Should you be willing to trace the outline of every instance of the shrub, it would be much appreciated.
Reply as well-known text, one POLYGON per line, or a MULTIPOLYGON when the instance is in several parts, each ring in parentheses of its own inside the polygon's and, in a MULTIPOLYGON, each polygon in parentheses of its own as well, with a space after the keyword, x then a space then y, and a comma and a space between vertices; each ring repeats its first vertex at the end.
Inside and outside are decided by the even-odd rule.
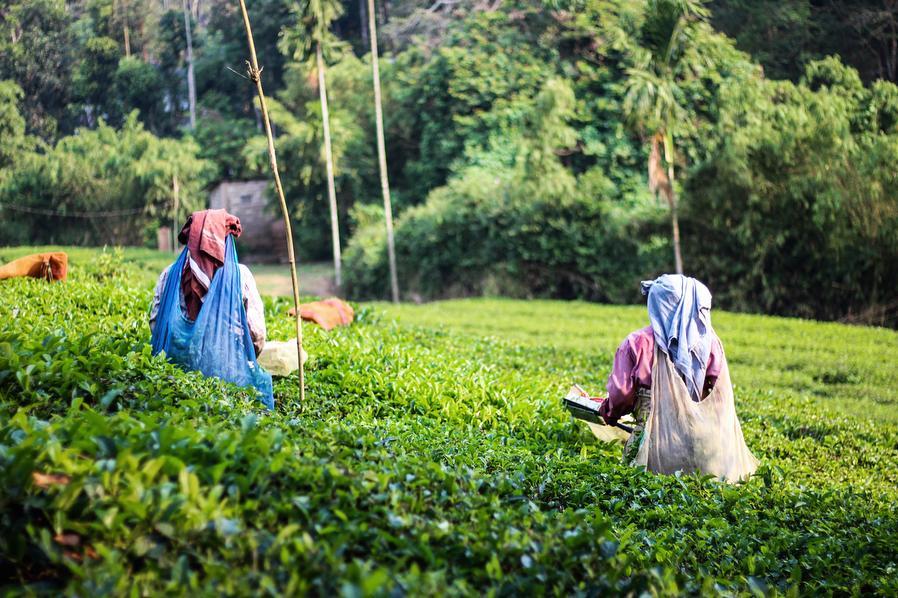
MULTIPOLYGON (((395 233, 400 282, 407 296, 431 297, 499 294, 517 297, 535 296, 616 301, 632 300, 637 296, 638 280, 660 270, 663 243, 654 232, 659 212, 644 194, 625 200, 600 168, 592 168, 575 177, 561 163, 557 155, 578 141, 568 122, 573 117, 575 98, 567 82, 555 79, 548 81, 532 103, 522 102, 523 119, 529 124, 522 134, 492 137, 487 148, 469 150, 464 166, 446 185, 433 191, 424 205, 409 209, 398 220, 395 233)), ((357 296, 384 296, 384 279, 374 274, 384 271, 384 235, 372 228, 352 241, 346 253, 348 290, 357 296)))
POLYGON ((0 236, 5 244, 52 243, 144 245, 144 234, 150 223, 170 223, 173 203, 172 178, 178 176, 182 214, 205 204, 204 186, 209 174, 209 163, 197 158, 198 147, 190 140, 159 139, 144 129, 133 112, 118 131, 102 123, 96 130, 79 130, 77 134, 62 138, 55 146, 43 153, 28 153, 17 160, 16 167, 2 181, 0 188, 0 204, 4 204, 6 218, 0 221, 0 236))
MULTIPOLYGON (((653 206, 642 207, 646 220, 631 219, 622 206, 580 190, 590 185, 583 179, 574 198, 548 194, 532 196, 511 177, 483 169, 474 169, 431 194, 426 205, 408 210, 396 223, 396 242, 400 281, 405 295, 426 298, 490 294, 523 297, 581 298, 600 301, 629 302, 638 298, 638 280, 658 271, 666 254, 667 243, 657 236, 653 206)), ((355 237, 346 253, 348 290, 356 297, 385 297, 385 235, 380 224, 355 237)))
POLYGON ((893 165, 898 159, 898 139, 893 124, 898 87, 883 82, 871 89, 863 88, 855 72, 832 59, 809 65, 805 84, 769 82, 732 86, 725 100, 724 116, 718 128, 720 148, 691 174, 688 183, 684 234, 688 264, 717 294, 720 304, 730 308, 830 319, 860 317, 881 325, 898 322, 894 298, 898 293, 898 182, 893 165))

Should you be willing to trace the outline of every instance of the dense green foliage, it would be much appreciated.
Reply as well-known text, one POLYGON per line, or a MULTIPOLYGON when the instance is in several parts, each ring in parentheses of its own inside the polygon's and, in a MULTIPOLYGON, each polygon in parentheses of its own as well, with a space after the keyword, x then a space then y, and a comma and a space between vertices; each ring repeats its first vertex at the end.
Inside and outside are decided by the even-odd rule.
POLYGON ((710 0, 715 26, 735 39, 740 48, 748 52, 762 64, 771 78, 789 78, 797 81, 803 73, 805 63, 832 55, 838 55, 861 73, 865 81, 871 82, 881 78, 898 84, 898 8, 893 0, 853 0, 848 2, 835 0, 710 0))
MULTIPOLYGON (((402 280, 410 298, 489 293, 522 296, 577 297, 607 301, 633 300, 638 279, 672 268, 662 210, 652 208, 641 178, 648 148, 636 146, 623 117, 629 102, 638 118, 636 131, 672 133, 679 179, 683 181, 683 224, 687 271, 708 280, 721 307, 894 324, 896 279, 891 265, 898 263, 894 220, 898 207, 891 165, 898 147, 894 117, 898 87, 882 81, 865 88, 854 71, 833 59, 810 64, 801 85, 768 81, 723 38, 699 24, 676 51, 684 53, 675 66, 647 66, 657 25, 599 3, 586 6, 577 18, 533 19, 522 32, 519 14, 472 16, 459 31, 463 53, 450 43, 419 64, 402 65, 409 98, 439 97, 403 110, 423 123, 412 127, 424 167, 401 153, 393 163, 433 185, 425 206, 404 212, 396 226, 402 280), (491 80, 472 78, 471 73, 503 71, 516 91, 487 95, 491 80), (456 120, 435 130, 453 130, 457 137, 439 135, 429 144, 430 118, 456 120), (509 60, 517 48, 535 45, 546 51, 524 54, 524 65, 509 60), (455 113, 472 100, 480 101, 476 111, 455 113), (551 86, 524 83, 529 72, 534 82, 558 81, 551 86), (443 78, 429 84, 433 72, 443 78)), ((347 253, 350 289, 361 297, 385 295, 384 233, 376 221, 370 229, 357 232, 347 253)))
POLYGON ((15 217, 0 219, 0 235, 7 244, 25 244, 30 242, 100 244, 142 244, 145 238, 154 235, 159 223, 171 223, 174 178, 179 180, 180 213, 185 214, 204 205, 203 189, 210 165, 196 157, 197 149, 193 142, 157 138, 145 130, 134 113, 118 131, 102 123, 94 130, 79 130, 77 134, 63 138, 53 147, 41 152, 24 152, 14 157, 14 165, 0 187, 0 202, 5 213, 15 217))
POLYGON ((780 82, 733 86, 724 97, 719 138, 710 158, 698 167, 689 181, 690 230, 686 233, 696 273, 718 291, 717 300, 730 307, 825 318, 852 316, 880 324, 888 322, 898 278, 898 174, 888 166, 898 161, 898 87, 883 83, 865 89, 855 72, 832 59, 810 64, 800 85, 780 82))
MULTIPOLYGON (((520 117, 531 123, 532 132, 526 135, 495 137, 489 141, 491 152, 481 151, 469 157, 472 163, 431 194, 426 204, 406 210, 397 228, 396 242, 401 276, 407 289, 424 296, 498 294, 526 296, 533 294, 622 302, 634 299, 632 279, 652 275, 665 261, 666 245, 652 230, 659 210, 647 201, 624 201, 615 185, 595 167, 573 177, 562 165, 554 153, 575 143, 576 133, 567 123, 574 117, 574 95, 569 85, 552 78, 520 117), (440 247, 439 251, 424 251, 424 247, 440 247)), ((383 293, 385 261, 382 225, 375 220, 357 234, 347 256, 350 289, 359 293, 373 288, 383 293)))
MULTIPOLYGON (((669 207, 678 207, 686 272, 707 279, 723 308, 893 325, 898 321, 895 157, 898 151, 897 27, 893 0, 750 2, 739 0, 591 0, 430 3, 394 0, 378 2, 387 151, 403 294, 410 299, 485 294, 632 301, 638 279, 674 269, 669 207)), ((251 85, 244 76, 245 38, 237 4, 223 0, 187 2, 196 79, 197 126, 190 131, 184 4, 167 0, 13 0, 0 9, 0 175, 1 243, 106 242, 153 243, 155 227, 172 220, 172 175, 179 175, 185 209, 199 204, 205 186, 220 180, 267 177, 268 157, 251 85), (88 224, 68 217, 73 212, 138 213, 140 218, 88 224), (138 131, 146 152, 114 149, 138 131), (102 159, 110 150, 124 153, 120 164, 102 159)), ((363 3, 344 1, 247 0, 270 102, 284 184, 302 261, 326 259, 331 245, 317 69, 310 60, 320 39, 324 50, 340 233, 346 247, 346 290, 358 298, 384 297, 385 238, 374 136, 372 89, 363 3)))
MULTIPOLYGON (((624 334, 645 322, 644 308, 605 307, 580 303, 492 301, 448 302, 387 312, 363 306, 355 325, 329 333, 307 326, 309 354, 307 405, 297 405, 294 377, 276 383, 277 411, 262 414, 239 389, 183 372, 150 355, 145 321, 151 276, 160 258, 141 253, 138 264, 124 266, 116 254, 75 252, 70 282, 52 285, 32 280, 4 281, 0 318, 0 581, 8 590, 27 584, 34 591, 78 593, 313 593, 360 595, 420 594, 621 593, 895 593, 898 514, 896 503, 898 432, 894 371, 881 365, 898 359, 894 331, 721 313, 714 316, 733 370, 739 411, 749 444, 764 464, 748 484, 729 487, 696 477, 651 476, 619 464, 620 447, 598 443, 563 411, 557 398, 573 380, 597 389, 610 369, 613 348, 624 334)), ((271 336, 286 339, 292 328, 285 301, 267 301, 271 336)))

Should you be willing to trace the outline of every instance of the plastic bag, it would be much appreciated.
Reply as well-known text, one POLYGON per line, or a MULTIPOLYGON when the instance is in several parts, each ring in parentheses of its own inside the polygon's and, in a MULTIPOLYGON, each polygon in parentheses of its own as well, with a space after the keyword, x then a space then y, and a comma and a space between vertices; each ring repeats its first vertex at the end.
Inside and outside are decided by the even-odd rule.
POLYGON ((164 352, 171 361, 186 369, 199 371, 206 376, 216 377, 243 387, 254 387, 259 393, 259 399, 269 410, 274 407, 271 375, 262 369, 255 357, 242 296, 242 287, 233 237, 227 235, 225 262, 215 273, 196 320, 192 322, 186 318, 180 307, 180 283, 187 257, 187 248, 183 250, 178 259, 171 267, 160 302, 156 325, 152 337, 153 355, 164 352))
POLYGON ((756 469, 759 463, 746 446, 735 408, 732 387, 726 360, 712 392, 700 402, 693 401, 683 381, 677 373, 667 355, 656 347, 654 366, 652 374, 652 405, 634 464, 645 466, 647 470, 668 475, 677 471, 711 474, 725 481, 734 482, 748 478, 756 469))

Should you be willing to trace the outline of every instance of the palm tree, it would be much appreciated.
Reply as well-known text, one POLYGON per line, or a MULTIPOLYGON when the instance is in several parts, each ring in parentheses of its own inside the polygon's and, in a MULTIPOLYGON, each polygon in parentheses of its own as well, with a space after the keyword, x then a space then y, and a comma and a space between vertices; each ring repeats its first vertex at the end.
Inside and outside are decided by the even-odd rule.
POLYGON ((299 24, 298 31, 287 33, 287 44, 295 46, 295 59, 311 63, 314 49, 314 67, 317 71, 319 98, 321 107, 328 194, 332 234, 332 247, 334 266, 335 285, 338 289, 342 286, 341 265, 341 249, 338 210, 335 191, 334 169, 326 85, 326 73, 325 50, 334 49, 339 45, 330 33, 330 24, 342 14, 343 8, 339 0, 305 0, 298 6, 299 24))
POLYGON ((678 127, 685 119, 685 111, 680 102, 683 84, 697 75, 703 61, 697 50, 696 40, 703 31, 702 27, 709 13, 700 0, 648 0, 645 19, 639 30, 638 46, 634 51, 634 66, 628 69, 624 110, 631 121, 643 132, 649 132, 651 145, 648 167, 650 191, 665 198, 670 209, 676 272, 682 274, 683 269, 678 218, 677 214, 678 202, 674 184, 675 136, 678 127))
POLYGON ((384 205, 392 301, 397 304, 399 300, 398 280, 397 275, 391 203, 387 171, 383 125, 381 93, 376 26, 376 18, 374 0, 368 0, 369 37, 371 48, 371 54, 375 107, 375 114, 380 175, 382 192, 384 205))

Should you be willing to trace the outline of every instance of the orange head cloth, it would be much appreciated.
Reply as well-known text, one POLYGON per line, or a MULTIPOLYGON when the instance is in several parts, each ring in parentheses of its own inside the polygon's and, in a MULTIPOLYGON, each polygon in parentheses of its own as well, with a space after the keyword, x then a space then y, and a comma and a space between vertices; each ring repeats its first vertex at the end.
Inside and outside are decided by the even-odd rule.
POLYGON ((179 234, 179 241, 187 246, 190 257, 182 274, 181 286, 189 319, 195 320, 202 305, 202 299, 206 293, 216 270, 224 264, 225 254, 225 241, 228 234, 239 237, 242 232, 240 220, 223 209, 196 211, 188 219, 179 234))

